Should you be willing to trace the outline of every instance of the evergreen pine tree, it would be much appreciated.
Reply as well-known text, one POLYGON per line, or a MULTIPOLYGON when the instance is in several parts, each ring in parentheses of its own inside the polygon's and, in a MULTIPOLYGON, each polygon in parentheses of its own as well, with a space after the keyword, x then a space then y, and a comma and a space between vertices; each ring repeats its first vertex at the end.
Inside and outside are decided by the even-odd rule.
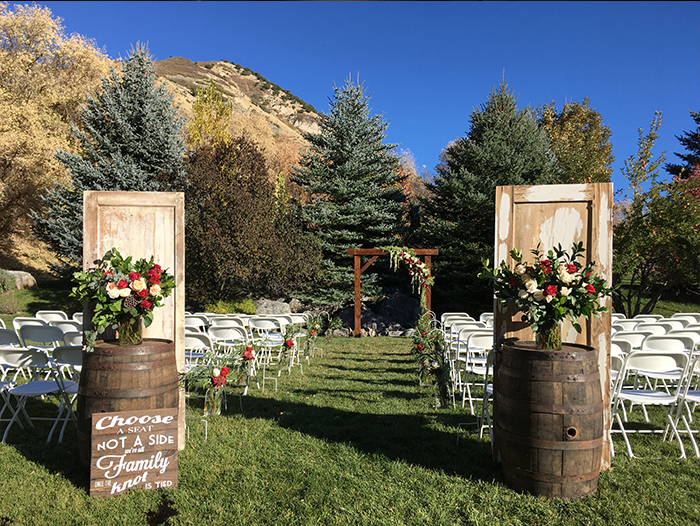
POLYGON ((673 175, 679 180, 685 180, 691 177, 696 177, 700 176, 700 112, 695 112, 689 111, 690 114, 696 125, 696 129, 692 131, 686 131, 680 136, 676 136, 677 140, 686 148, 686 153, 674 153, 686 164, 668 163, 665 167, 668 172, 673 175))
POLYGON ((112 191, 175 191, 183 189, 186 177, 183 156, 186 150, 182 134, 184 123, 173 103, 173 98, 163 84, 157 85, 153 60, 145 46, 138 44, 122 64, 120 73, 112 67, 109 77, 102 77, 102 90, 94 96, 88 96, 81 118, 83 128, 72 130, 81 146, 79 155, 62 150, 56 153, 56 157, 68 171, 71 179, 69 185, 57 184, 42 197, 44 212, 32 211, 32 231, 35 237, 45 242, 60 262, 51 269, 58 275, 67 276, 82 265, 82 250, 83 192, 87 190, 112 191))
POLYGON ((538 125, 533 111, 529 108, 518 110, 516 97, 505 82, 492 90, 486 103, 473 111, 470 117, 470 128, 466 136, 458 139, 446 147, 434 181, 429 186, 434 195, 430 198, 421 200, 423 214, 420 237, 425 247, 438 248, 440 252, 435 264, 434 304, 445 310, 487 311, 492 309, 492 294, 486 282, 477 278, 482 258, 493 259, 495 212, 495 190, 497 186, 555 183, 560 172, 556 158, 551 151, 546 133, 538 125))
MULTIPOLYGON (((339 306, 353 297, 353 258, 347 255, 347 250, 353 248, 373 248, 396 244, 404 228, 403 221, 406 199, 400 188, 399 159, 392 151, 396 145, 383 143, 388 125, 380 114, 371 116, 363 85, 354 83, 349 78, 342 88, 335 87, 328 114, 320 114, 320 134, 305 134, 310 143, 310 150, 302 156, 300 163, 292 177, 292 181, 300 185, 310 196, 308 202, 302 205, 302 215, 307 229, 315 235, 319 241, 323 255, 322 274, 309 296, 320 304, 339 306)), ((362 275, 363 293, 371 295, 378 291, 376 275, 366 273, 362 275)))

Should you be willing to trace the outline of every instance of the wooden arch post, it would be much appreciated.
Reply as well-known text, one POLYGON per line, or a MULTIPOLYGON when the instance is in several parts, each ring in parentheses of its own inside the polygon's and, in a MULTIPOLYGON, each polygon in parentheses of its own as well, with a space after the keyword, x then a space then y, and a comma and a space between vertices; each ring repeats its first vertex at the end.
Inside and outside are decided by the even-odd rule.
MULTIPOLYGON (((346 252, 354 257, 354 337, 361 337, 361 286, 360 275, 380 256, 389 254, 388 252, 377 249, 350 249, 346 252), (361 265, 361 256, 371 256, 371 258, 365 265, 361 265)), ((438 249, 413 249, 414 255, 424 257, 425 264, 430 271, 431 266, 431 257, 438 254, 438 249)), ((426 289, 426 308, 431 311, 431 288, 429 284, 426 289)))

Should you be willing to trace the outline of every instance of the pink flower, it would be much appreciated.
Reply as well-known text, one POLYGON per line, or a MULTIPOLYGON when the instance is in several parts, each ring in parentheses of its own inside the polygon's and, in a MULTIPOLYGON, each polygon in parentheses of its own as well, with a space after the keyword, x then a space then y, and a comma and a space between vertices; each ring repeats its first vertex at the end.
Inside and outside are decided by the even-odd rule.
POLYGON ((242 355, 245 360, 250 360, 254 358, 253 351, 252 347, 248 346, 247 345, 246 349, 242 355))

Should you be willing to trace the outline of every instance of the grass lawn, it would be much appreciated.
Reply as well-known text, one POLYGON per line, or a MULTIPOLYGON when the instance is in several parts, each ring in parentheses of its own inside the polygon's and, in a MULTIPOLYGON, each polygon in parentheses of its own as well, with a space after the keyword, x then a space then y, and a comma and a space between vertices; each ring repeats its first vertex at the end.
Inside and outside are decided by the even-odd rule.
MULTIPOLYGON (((473 420, 463 409, 435 410, 432 389, 418 385, 407 338, 336 339, 322 343, 323 355, 317 354, 301 375, 298 368, 280 377, 278 393, 268 387, 264 394, 252 386, 240 412, 237 397, 231 397, 225 415, 210 418, 208 442, 201 422, 191 420, 190 438, 179 456, 179 487, 164 491, 178 513, 169 523, 181 525, 348 525, 471 525, 687 525, 700 523, 700 459, 678 460, 678 446, 673 442, 662 443, 659 436, 633 437, 634 450, 644 459, 628 459, 619 435, 614 439, 617 451, 612 470, 601 474, 598 494, 574 501, 552 500, 520 494, 503 485, 499 466, 492 463, 488 438, 480 440, 474 431, 456 442, 457 423, 473 420)), ((87 473, 79 467, 75 429, 69 426, 64 444, 44 445, 48 424, 33 431, 11 430, 8 445, 0 445, 0 524, 25 525, 146 525, 148 512, 159 507, 161 493, 135 490, 114 498, 91 498, 87 494, 87 473)), ((201 414, 202 400, 190 401, 190 416, 201 414)), ((656 425, 661 422, 659 413, 652 413, 656 425)), ((639 409, 631 417, 641 421, 639 409)))

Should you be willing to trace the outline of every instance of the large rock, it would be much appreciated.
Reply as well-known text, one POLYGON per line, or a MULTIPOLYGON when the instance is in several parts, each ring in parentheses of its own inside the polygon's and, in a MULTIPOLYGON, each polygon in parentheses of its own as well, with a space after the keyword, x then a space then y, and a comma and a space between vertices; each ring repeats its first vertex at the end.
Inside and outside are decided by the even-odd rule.
POLYGON ((277 300, 277 301, 265 299, 258 299, 260 300, 255 300, 256 314, 268 314, 272 315, 281 314, 288 314, 292 312, 289 305, 283 301, 277 300))
POLYGON ((292 299, 289 303, 289 308, 292 313, 300 313, 304 312, 304 307, 302 303, 297 299, 292 299))
POLYGON ((396 291, 380 304, 377 312, 380 317, 391 321, 386 325, 393 324, 397 324, 407 329, 416 325, 421 315, 421 310, 419 301, 400 292, 396 291))
POLYGON ((14 276, 16 283, 16 289, 31 289, 36 287, 37 285, 36 279, 30 274, 27 272, 21 271, 17 271, 9 270, 7 274, 14 276))

